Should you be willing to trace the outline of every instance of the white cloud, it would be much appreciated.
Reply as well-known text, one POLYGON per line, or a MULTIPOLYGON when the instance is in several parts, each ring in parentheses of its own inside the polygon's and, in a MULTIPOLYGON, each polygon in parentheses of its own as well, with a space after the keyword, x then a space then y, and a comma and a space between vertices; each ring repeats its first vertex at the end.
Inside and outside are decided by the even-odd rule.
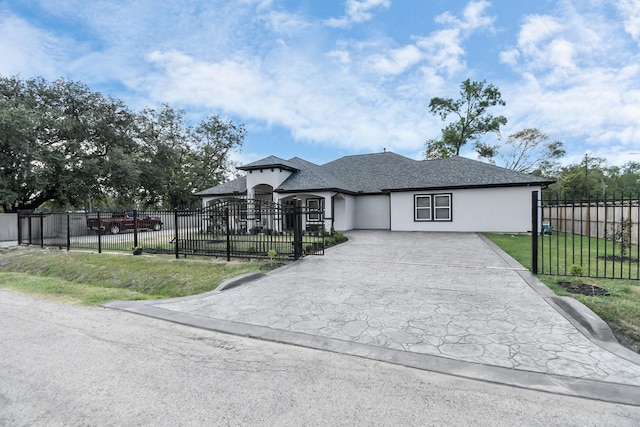
POLYGON ((11 15, 0 16, 0 58, 4 58, 0 63, 0 74, 6 76, 22 74, 26 77, 41 76, 51 79, 60 77, 57 67, 59 61, 64 59, 65 53, 62 41, 57 40, 52 34, 32 26, 22 19, 11 15))
POLYGON ((331 18, 325 21, 326 26, 338 28, 346 27, 354 23, 361 23, 370 20, 373 15, 371 11, 378 8, 385 9, 390 7, 391 1, 389 0, 346 0, 345 16, 338 18, 331 18))
POLYGON ((449 12, 439 15, 435 18, 436 22, 442 24, 445 28, 435 31, 428 36, 414 37, 415 43, 394 49, 388 49, 382 53, 373 54, 366 61, 367 66, 385 75, 399 75, 425 61, 438 72, 445 72, 449 77, 466 69, 464 42, 476 32, 482 30, 492 31, 493 17, 485 16, 485 10, 489 5, 488 1, 469 2, 462 13, 462 17, 458 18, 449 12))
POLYGON ((484 15, 485 11, 490 5, 490 3, 486 1, 470 1, 464 9, 462 15, 462 19, 455 17, 451 12, 446 12, 436 17, 435 21, 442 24, 457 27, 464 30, 468 30, 472 31, 479 28, 491 28, 495 19, 495 18, 484 15))
POLYGON ((287 128, 297 140, 313 142, 359 150, 370 150, 376 147, 414 149, 422 144, 427 129, 421 106, 407 106, 413 100, 399 100, 389 96, 382 88, 366 83, 347 73, 313 70, 303 58, 281 57, 281 61, 259 61, 249 58, 240 58, 213 63, 199 61, 180 52, 170 51, 166 52, 154 52, 148 59, 158 68, 151 79, 147 80, 145 89, 154 95, 155 102, 169 102, 174 104, 195 106, 223 111, 228 114, 259 120, 287 128), (416 113, 407 113, 410 109, 416 113))
MULTIPOLYGON (((640 151, 640 91, 640 54, 625 47, 623 26, 628 29, 628 20, 621 24, 601 9, 602 5, 596 2, 582 8, 582 3, 568 1, 553 14, 529 16, 525 18, 519 32, 516 45, 503 49, 499 58, 521 76, 522 81, 502 84, 503 96, 507 102, 510 121, 507 133, 526 127, 538 127, 554 139, 571 141, 567 149, 582 152, 588 149, 601 153, 615 150, 640 151)), ((628 9, 638 6, 626 1, 619 4, 628 9)))
POLYGON ((640 0, 616 0, 614 3, 619 10, 622 16, 625 30, 636 42, 640 43, 640 0))
POLYGON ((311 27, 313 25, 299 15, 278 11, 270 11, 265 14, 264 20, 268 23, 268 27, 273 31, 277 33, 290 34, 295 34, 311 27))
POLYGON ((429 60, 430 65, 438 70, 445 71, 450 77, 466 68, 465 55, 465 51, 462 43, 461 30, 458 28, 451 28, 438 31, 428 37, 419 39, 417 45, 425 51, 425 55, 429 60))
POLYGON ((414 45, 408 45, 401 48, 392 50, 385 55, 378 55, 371 58, 371 65, 374 69, 383 74, 399 74, 418 63, 423 59, 423 53, 414 45))

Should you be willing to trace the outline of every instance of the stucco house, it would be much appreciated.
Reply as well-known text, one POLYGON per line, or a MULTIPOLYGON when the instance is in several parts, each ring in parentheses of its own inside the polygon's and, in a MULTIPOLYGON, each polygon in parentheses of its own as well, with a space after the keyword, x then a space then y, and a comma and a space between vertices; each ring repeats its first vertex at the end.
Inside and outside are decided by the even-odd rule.
POLYGON ((304 228, 320 228, 344 231, 355 229, 379 229, 399 231, 439 231, 524 232, 531 230, 531 192, 542 188, 552 181, 458 156, 436 160, 415 160, 390 152, 346 156, 320 166, 297 157, 287 160, 271 156, 237 168, 246 174, 239 178, 196 193, 206 206, 221 199, 240 197, 284 204, 291 204, 300 199, 305 207, 324 210, 324 215, 306 215, 304 228))

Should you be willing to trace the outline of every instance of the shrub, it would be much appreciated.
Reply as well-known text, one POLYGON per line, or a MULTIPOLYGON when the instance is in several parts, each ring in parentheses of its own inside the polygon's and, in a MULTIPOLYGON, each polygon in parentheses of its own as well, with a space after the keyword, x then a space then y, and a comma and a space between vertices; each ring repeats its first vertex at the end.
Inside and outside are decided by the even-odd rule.
POLYGON ((583 275, 583 270, 582 266, 574 264, 573 263, 570 267, 569 272, 573 278, 572 282, 578 284, 581 282, 581 279, 577 279, 583 275))
POLYGON ((269 258, 272 265, 275 263, 275 258, 276 258, 278 254, 276 250, 274 249, 269 249, 268 253, 267 254, 269 258))
POLYGON ((626 258, 628 250, 631 246, 631 241, 632 223, 631 218, 627 218, 622 220, 618 223, 614 223, 610 224, 609 229, 606 234, 606 238, 610 240, 615 243, 620 243, 620 254, 621 258, 626 258))

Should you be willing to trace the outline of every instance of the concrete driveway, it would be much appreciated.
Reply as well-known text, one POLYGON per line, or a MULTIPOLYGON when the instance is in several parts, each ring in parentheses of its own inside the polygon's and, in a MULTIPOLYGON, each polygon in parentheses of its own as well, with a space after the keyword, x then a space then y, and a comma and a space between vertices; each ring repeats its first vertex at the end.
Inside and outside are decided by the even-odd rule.
POLYGON ((585 307, 568 299, 556 297, 521 266, 482 236, 471 233, 423 233, 375 231, 355 231, 347 234, 350 242, 327 250, 325 256, 310 257, 245 283, 241 280, 224 284, 223 289, 197 296, 172 300, 110 303, 106 306, 213 330, 338 352, 477 379, 554 392, 625 403, 640 404, 640 356, 618 345, 602 322, 585 307))

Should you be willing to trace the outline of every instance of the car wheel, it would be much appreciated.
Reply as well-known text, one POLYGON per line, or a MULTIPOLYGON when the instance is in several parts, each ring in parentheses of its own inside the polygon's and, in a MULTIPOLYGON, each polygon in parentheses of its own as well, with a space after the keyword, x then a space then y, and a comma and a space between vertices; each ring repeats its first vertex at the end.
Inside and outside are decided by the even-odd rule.
POLYGON ((120 228, 118 224, 111 224, 109 228, 110 233, 113 234, 117 234, 120 232, 120 228))
POLYGON ((153 231, 160 231, 162 228, 162 224, 158 223, 154 223, 152 227, 153 231))

